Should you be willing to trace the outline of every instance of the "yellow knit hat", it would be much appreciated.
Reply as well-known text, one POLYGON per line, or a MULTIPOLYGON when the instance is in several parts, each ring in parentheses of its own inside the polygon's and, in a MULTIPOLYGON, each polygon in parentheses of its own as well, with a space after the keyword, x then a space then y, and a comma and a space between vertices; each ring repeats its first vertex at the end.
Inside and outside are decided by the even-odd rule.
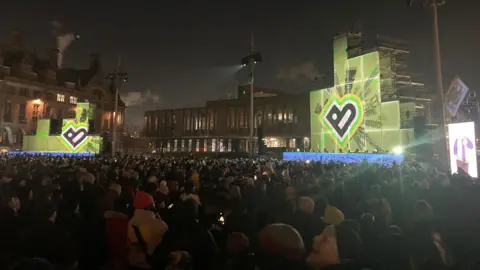
POLYGON ((338 208, 329 205, 329 206, 326 207, 324 215, 323 220, 325 223, 330 225, 331 224, 336 226, 341 224, 344 220, 344 215, 342 211, 341 212, 338 208))

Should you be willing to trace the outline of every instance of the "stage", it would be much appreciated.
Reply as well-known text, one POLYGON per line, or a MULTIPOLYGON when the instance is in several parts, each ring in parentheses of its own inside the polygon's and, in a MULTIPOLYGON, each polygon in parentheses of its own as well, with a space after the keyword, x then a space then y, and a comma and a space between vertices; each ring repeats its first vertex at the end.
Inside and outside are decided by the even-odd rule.
POLYGON ((399 154, 386 154, 364 153, 331 153, 309 152, 283 152, 283 160, 300 161, 319 161, 323 163, 328 163, 332 162, 339 163, 360 163, 366 161, 369 163, 379 163, 385 165, 390 165, 394 163, 400 164, 404 162, 406 156, 399 154))

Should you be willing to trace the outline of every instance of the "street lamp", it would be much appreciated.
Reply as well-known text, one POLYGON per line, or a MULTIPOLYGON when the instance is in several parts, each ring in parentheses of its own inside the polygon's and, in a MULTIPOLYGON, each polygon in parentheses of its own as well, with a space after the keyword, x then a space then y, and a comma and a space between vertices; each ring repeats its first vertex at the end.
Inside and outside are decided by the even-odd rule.
POLYGON ((252 43, 251 52, 245 57, 241 59, 241 63, 243 67, 249 66, 250 88, 250 117, 249 138, 248 151, 252 156, 254 152, 253 150, 254 142, 253 136, 254 134, 254 69, 256 64, 262 62, 262 57, 259 52, 255 52, 253 42, 253 36, 252 39, 252 43))
POLYGON ((112 153, 111 151, 112 156, 114 156, 116 151, 117 129, 118 115, 118 101, 119 93, 122 83, 128 81, 128 73, 124 72, 122 72, 121 65, 121 59, 122 58, 118 57, 117 62, 117 66, 116 70, 112 73, 108 73, 107 75, 107 79, 111 80, 112 84, 115 88, 114 109, 113 117, 112 136, 112 148, 111 146, 112 153))
MULTIPOLYGON (((438 13, 438 7, 443 6, 446 2, 446 0, 423 0, 423 6, 427 8, 431 7, 433 11, 433 20, 434 52, 436 72, 436 86, 439 97, 441 101, 440 120, 440 132, 441 154, 442 160, 447 165, 449 160, 446 140, 447 135, 446 130, 446 123, 445 104, 443 87, 443 83, 441 62, 441 58, 439 36, 438 13)), ((415 0, 408 0, 409 6, 412 6, 415 0)))

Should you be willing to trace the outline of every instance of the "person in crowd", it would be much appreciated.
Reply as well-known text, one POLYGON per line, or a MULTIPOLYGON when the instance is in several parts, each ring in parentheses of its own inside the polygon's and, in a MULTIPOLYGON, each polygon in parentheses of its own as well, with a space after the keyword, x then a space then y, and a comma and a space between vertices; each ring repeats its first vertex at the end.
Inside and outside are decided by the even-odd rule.
POLYGON ((153 197, 149 194, 142 191, 136 193, 134 204, 135 212, 128 224, 128 243, 129 247, 128 262, 130 269, 151 269, 149 259, 157 247, 162 241, 164 234, 168 231, 169 227, 155 212, 153 197))
POLYGON ((480 219, 480 189, 476 180, 460 170, 458 174, 451 175, 411 162, 389 166, 364 162, 347 164, 291 161, 256 158, 196 157, 192 154, 186 157, 118 155, 114 157, 37 156, 4 154, 0 158, 0 269, 84 269, 131 270, 146 269, 211 270, 344 269, 477 269, 479 264, 480 238, 477 233, 480 219))

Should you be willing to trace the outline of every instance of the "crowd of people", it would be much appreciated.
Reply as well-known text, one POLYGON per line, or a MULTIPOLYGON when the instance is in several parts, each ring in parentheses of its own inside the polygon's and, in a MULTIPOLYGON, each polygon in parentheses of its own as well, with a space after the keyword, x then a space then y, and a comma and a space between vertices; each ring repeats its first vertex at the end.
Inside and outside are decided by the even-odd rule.
POLYGON ((480 269, 479 259, 480 243, 478 234, 480 211, 480 191, 474 180, 462 172, 452 176, 414 163, 389 166, 365 163, 347 164, 326 164, 275 160, 219 158, 121 156, 113 157, 68 157, 4 155, 0 157, 0 235, 0 269, 83 269, 87 270, 184 269, 274 270, 287 269, 480 269))

